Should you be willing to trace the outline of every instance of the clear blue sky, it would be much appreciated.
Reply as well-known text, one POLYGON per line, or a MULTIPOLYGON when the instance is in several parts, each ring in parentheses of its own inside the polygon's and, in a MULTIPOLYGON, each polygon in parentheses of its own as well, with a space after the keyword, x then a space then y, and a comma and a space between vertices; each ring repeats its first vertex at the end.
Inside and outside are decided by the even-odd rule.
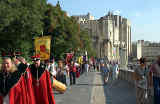
MULTIPOLYGON (((107 14, 109 10, 111 11, 115 11, 121 15, 122 16, 129 19, 131 21, 132 31, 132 41, 134 41, 142 39, 152 41, 156 41, 160 42, 160 0, 59 0, 62 8, 65 11, 70 15, 81 15, 86 14, 89 12, 97 19, 107 14)), ((58 0, 48 0, 48 2, 54 5, 56 5, 56 4, 58 0)))

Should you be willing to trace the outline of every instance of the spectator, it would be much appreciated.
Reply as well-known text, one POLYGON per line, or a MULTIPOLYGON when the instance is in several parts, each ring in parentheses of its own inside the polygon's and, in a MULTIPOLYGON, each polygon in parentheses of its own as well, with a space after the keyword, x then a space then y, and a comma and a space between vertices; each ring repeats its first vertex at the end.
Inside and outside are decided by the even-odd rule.
POLYGON ((57 71, 56 78, 57 80, 65 84, 66 84, 66 73, 63 62, 61 59, 58 63, 57 71))
POLYGON ((57 68, 58 65, 57 64, 53 58, 50 62, 51 68, 50 72, 52 76, 56 78, 57 68))

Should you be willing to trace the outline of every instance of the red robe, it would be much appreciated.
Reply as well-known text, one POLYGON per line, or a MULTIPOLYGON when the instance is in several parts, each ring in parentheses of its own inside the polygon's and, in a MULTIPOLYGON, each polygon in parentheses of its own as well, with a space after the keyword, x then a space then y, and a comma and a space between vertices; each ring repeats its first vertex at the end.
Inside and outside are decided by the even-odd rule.
POLYGON ((28 104, 55 104, 55 102, 52 89, 51 85, 50 76, 49 72, 46 70, 43 72, 39 79, 39 81, 36 80, 33 76, 31 72, 31 68, 30 70, 28 67, 26 75, 27 77, 26 82, 28 95, 30 100, 29 102, 31 102, 28 104))
POLYGON ((3 104, 3 98, 4 97, 0 96, 0 104, 3 104))
POLYGON ((25 83, 24 76, 22 75, 17 83, 14 83, 16 84, 11 87, 13 88, 11 88, 6 96, 0 96, 0 104, 3 104, 4 100, 6 103, 6 101, 10 104, 30 104, 28 102, 27 95, 28 95, 26 91, 25 83))

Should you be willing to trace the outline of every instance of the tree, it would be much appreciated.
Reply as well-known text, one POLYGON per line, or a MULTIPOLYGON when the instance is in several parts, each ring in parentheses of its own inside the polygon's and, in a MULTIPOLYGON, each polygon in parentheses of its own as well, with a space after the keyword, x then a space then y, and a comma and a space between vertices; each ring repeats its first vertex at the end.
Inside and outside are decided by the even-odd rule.
POLYGON ((0 45, 0 49, 4 51, 10 51, 10 50, 14 51, 18 48, 22 52, 25 57, 29 56, 34 53, 33 52, 34 47, 33 43, 33 39, 38 36, 39 37, 43 31, 44 35, 51 35, 52 39, 51 50, 51 54, 52 58, 53 56, 57 59, 64 58, 65 53, 67 53, 73 51, 77 51, 78 48, 84 49, 88 51, 88 52, 92 52, 92 49, 90 43, 90 38, 87 32, 85 31, 81 31, 79 25, 76 20, 72 17, 67 16, 67 13, 61 9, 61 8, 58 2, 56 6, 50 5, 52 4, 47 4, 46 0, 1 0, 0 3, 0 8, 1 6, 0 13, 0 45))
POLYGON ((31 50, 32 48, 32 38, 36 36, 37 34, 39 35, 43 30, 43 23, 44 13, 46 10, 47 5, 46 0, 1 0, 0 3, 0 8, 1 6, 0 13, 1 11, 0 18, 0 38, 2 44, 4 44, 0 46, 0 48, 13 48, 14 46, 15 50, 17 48, 21 49, 22 52, 23 50, 24 55, 29 55, 30 48, 31 50))
POLYGON ((77 22, 74 17, 69 17, 65 11, 62 10, 58 2, 56 6, 52 6, 51 4, 48 4, 48 8, 45 14, 46 14, 46 18, 44 20, 45 25, 44 28, 45 34, 51 35, 52 37, 52 43, 51 50, 52 56, 53 56, 57 59, 64 58, 65 53, 67 53, 73 51, 77 52, 77 49, 83 49, 87 50, 92 56, 94 52, 93 51, 91 47, 92 46, 90 42, 91 42, 90 38, 87 32, 85 31, 81 31, 80 28, 79 24, 77 22))

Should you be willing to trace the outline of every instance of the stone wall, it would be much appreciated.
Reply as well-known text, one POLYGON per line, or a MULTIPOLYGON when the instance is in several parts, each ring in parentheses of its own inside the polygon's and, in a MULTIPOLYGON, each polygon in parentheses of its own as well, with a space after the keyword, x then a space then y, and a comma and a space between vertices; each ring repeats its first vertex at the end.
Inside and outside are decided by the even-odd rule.
MULTIPOLYGON (((133 75, 134 71, 132 70, 128 70, 120 69, 118 78, 121 80, 126 80, 127 81, 134 86, 134 82, 135 82, 133 78, 133 75)), ((153 88, 149 91, 152 91, 150 93, 149 100, 147 101, 151 102, 148 104, 153 104, 154 94, 154 89, 153 88)))
POLYGON ((119 74, 119 79, 121 80, 125 80, 131 83, 132 84, 134 84, 133 73, 135 71, 131 70, 128 70, 120 69, 119 74))

